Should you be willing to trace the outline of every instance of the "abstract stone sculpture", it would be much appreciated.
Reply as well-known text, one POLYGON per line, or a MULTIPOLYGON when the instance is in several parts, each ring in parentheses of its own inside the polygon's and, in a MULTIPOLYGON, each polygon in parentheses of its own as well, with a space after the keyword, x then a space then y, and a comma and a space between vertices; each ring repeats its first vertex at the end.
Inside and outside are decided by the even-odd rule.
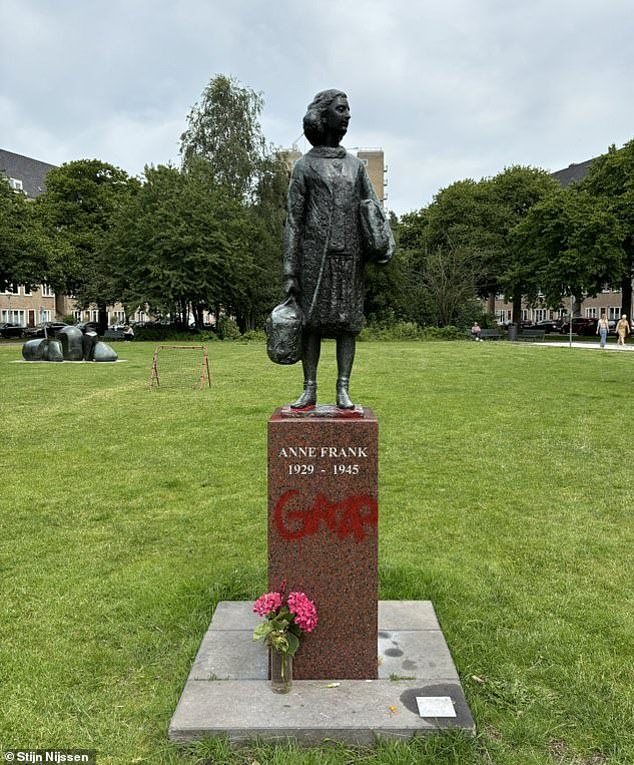
POLYGON ((33 339, 25 342, 22 347, 22 352, 23 358, 27 361, 39 361, 43 360, 44 345, 42 339, 33 339))
POLYGON ((316 94, 303 119, 304 133, 314 148, 296 162, 291 177, 288 195, 288 215, 285 234, 284 272, 286 294, 296 298, 302 310, 304 320, 302 362, 304 377, 304 392, 290 407, 298 409, 313 408, 317 401, 317 370, 322 337, 336 338, 337 370, 336 403, 339 408, 351 409, 355 406, 349 397, 349 382, 355 354, 356 338, 363 325, 364 271, 368 259, 383 264, 389 262, 395 250, 394 238, 362 161, 347 152, 339 143, 349 128, 350 110, 346 94, 338 90, 327 90, 316 94))
POLYGON ((99 340, 97 334, 89 331, 85 335, 79 328, 72 326, 66 326, 57 332, 55 338, 32 339, 27 341, 23 344, 22 351, 23 358, 27 361, 88 361, 113 362, 118 360, 118 356, 111 346, 99 340))
POLYGON ((57 340, 53 339, 45 339, 42 343, 43 346, 42 351, 42 360, 46 361, 59 362, 65 361, 64 360, 61 343, 57 340))
POLYGON ((95 345, 93 351, 93 356, 92 360, 96 362, 110 362, 117 361, 118 357, 117 353, 113 350, 111 346, 102 341, 98 341, 95 345))
POLYGON ((67 326, 58 331, 56 337, 61 341, 64 360, 73 361, 80 361, 84 358, 83 349, 83 333, 78 327, 72 326, 67 326))
POLYGON ((83 359, 86 361, 92 361, 94 358, 94 350, 96 345, 98 341, 98 337, 96 332, 92 331, 87 331, 83 336, 83 359))

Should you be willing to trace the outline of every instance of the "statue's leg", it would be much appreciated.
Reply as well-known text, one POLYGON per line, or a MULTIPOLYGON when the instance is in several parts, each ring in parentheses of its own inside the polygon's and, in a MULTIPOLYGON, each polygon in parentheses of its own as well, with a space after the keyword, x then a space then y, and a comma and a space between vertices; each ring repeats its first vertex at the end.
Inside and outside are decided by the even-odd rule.
POLYGON ((321 336, 315 332, 305 332, 303 340, 303 350, 302 363, 304 378, 304 389, 302 394, 295 402, 291 404, 291 408, 302 408, 315 405, 317 400, 317 369, 320 356, 321 344, 321 336))
POLYGON ((352 333, 347 332, 340 334, 337 338, 337 361, 338 375, 336 389, 336 403, 339 408, 346 409, 351 409, 355 406, 349 395, 349 383, 356 350, 356 335, 352 333))

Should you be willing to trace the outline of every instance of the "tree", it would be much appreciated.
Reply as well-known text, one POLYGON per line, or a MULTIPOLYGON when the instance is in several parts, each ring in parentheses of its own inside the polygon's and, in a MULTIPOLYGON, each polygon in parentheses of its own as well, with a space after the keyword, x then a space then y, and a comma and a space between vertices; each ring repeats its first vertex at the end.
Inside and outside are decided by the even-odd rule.
POLYGON ((473 276, 477 293, 483 298, 496 293, 499 289, 500 253, 501 242, 491 223, 497 218, 493 213, 492 187, 490 181, 485 179, 478 182, 466 178, 440 190, 429 207, 426 216, 428 226, 425 240, 427 253, 452 252, 459 250, 463 253, 469 253, 473 264, 473 276))
POLYGON ((31 287, 49 280, 54 253, 54 244, 42 226, 33 206, 24 195, 11 189, 6 178, 0 175, 0 291, 12 284, 24 284, 31 287))
POLYGON ((459 248, 439 248, 428 254, 421 278, 421 285, 423 289, 425 312, 440 326, 460 326, 466 324, 471 318, 468 314, 473 308, 473 303, 476 293, 474 266, 470 251, 459 248))
POLYGON ((212 78, 203 92, 200 103, 195 104, 187 119, 188 127, 181 137, 181 155, 185 172, 201 159, 208 163, 213 183, 242 204, 245 210, 248 229, 242 254, 244 265, 249 267, 251 276, 234 291, 234 298, 229 299, 228 290, 222 302, 235 317, 241 330, 245 331, 263 323, 264 317, 271 308, 281 287, 282 234, 288 174, 283 158, 268 145, 262 133, 259 118, 263 105, 261 95, 222 74, 212 78))
POLYGON ((530 282, 529 299, 535 300, 539 292, 551 307, 559 306, 563 295, 574 295, 577 300, 577 312, 584 295, 594 295, 623 271, 624 254, 621 247, 622 235, 619 222, 611 209, 608 200, 595 197, 582 186, 577 185, 566 189, 558 189, 533 207, 513 233, 513 250, 522 255, 514 261, 525 270, 517 277, 518 281, 525 279, 530 282), (526 275, 530 269, 530 278, 526 275))
POLYGON ((129 177, 124 171, 109 164, 94 159, 69 162, 48 172, 46 192, 36 200, 37 209, 47 229, 55 234, 65 257, 57 259, 56 268, 51 270, 51 281, 57 291, 74 295, 81 307, 95 302, 99 308, 99 321, 102 332, 107 325, 106 306, 118 301, 118 289, 109 260, 106 243, 116 212, 139 187, 138 181, 129 177))
POLYGON ((188 127, 181 137, 181 152, 183 167, 187 168, 196 157, 206 159, 213 169, 214 179, 218 184, 226 186, 239 199, 248 199, 258 185, 262 169, 262 164, 268 153, 265 140, 258 120, 264 103, 261 95, 247 87, 242 87, 235 79, 220 75, 212 77, 202 94, 200 102, 193 106, 187 118, 188 127))
POLYGON ((123 302, 128 309, 147 304, 156 313, 180 318, 181 323, 187 322, 190 312, 201 322, 203 310, 213 310, 217 317, 222 308, 230 309, 245 298, 254 266, 243 254, 249 251, 249 229, 246 209, 226 191, 226 187, 218 186, 208 162, 193 159, 187 170, 182 171, 171 166, 145 167, 145 180, 138 192, 118 212, 110 238, 110 248, 117 282, 121 285, 123 302))
POLYGON ((453 262, 452 270, 467 257, 472 261, 468 273, 461 266, 455 275, 462 274, 466 281, 463 285, 467 289, 470 280, 474 285, 478 295, 490 298, 490 311, 496 293, 503 290, 513 298, 514 320, 519 322, 522 296, 535 287, 529 282, 534 272, 522 257, 522 250, 513 246, 513 231, 536 203, 559 187, 546 171, 537 168, 512 166, 495 176, 476 182, 470 179, 457 182, 439 192, 425 213, 426 229, 423 235, 427 253, 433 253, 436 260, 435 271, 440 275, 437 258, 443 254, 453 262))
POLYGON ((248 256, 252 265, 251 277, 243 301, 235 307, 234 312, 239 326, 242 332, 264 325, 264 320, 280 297, 282 285, 282 269, 283 231, 285 216, 285 206, 288 184, 288 170, 285 162, 280 155, 270 155, 261 162, 257 186, 252 202, 247 208, 250 231, 248 256))
POLYGON ((515 165, 506 169, 490 181, 490 203, 488 210, 487 228, 496 239, 496 267, 498 284, 513 301, 513 321, 519 324, 521 317, 522 296, 529 295, 535 296, 540 289, 536 279, 537 272, 531 257, 526 257, 529 253, 520 246, 514 236, 514 232, 536 204, 559 190, 559 184, 543 169, 515 165))
POLYGON ((634 267, 634 139, 624 145, 621 149, 611 146, 606 154, 601 155, 592 164, 588 175, 580 185, 585 190, 597 200, 601 200, 612 215, 615 222, 615 227, 612 233, 620 236, 620 248, 622 256, 618 269, 612 272, 610 282, 620 287, 622 294, 622 311, 630 317, 632 316, 632 287, 634 267))
MULTIPOLYGON (((464 178, 437 192, 431 205, 419 214, 417 223, 410 218, 406 223, 409 228, 413 225, 417 240, 418 264, 413 261, 414 273, 420 279, 427 269, 426 261, 433 252, 434 264, 432 270, 438 272, 439 258, 444 255, 456 265, 456 252, 462 262, 467 256, 471 263, 467 280, 459 286, 459 291, 473 289, 475 295, 489 299, 491 304, 500 288, 499 280, 504 256, 504 243, 497 229, 501 215, 493 209, 497 201, 494 197, 495 189, 490 178, 479 181, 464 178)), ((431 300, 422 295, 420 302, 428 306, 439 305, 440 297, 431 300)), ((443 322, 442 318, 438 316, 435 322, 443 322)), ((465 274, 464 268, 460 268, 458 273, 465 274)), ((434 284, 439 284, 438 279, 433 279, 434 284)), ((404 237, 411 240, 411 234, 404 237)))

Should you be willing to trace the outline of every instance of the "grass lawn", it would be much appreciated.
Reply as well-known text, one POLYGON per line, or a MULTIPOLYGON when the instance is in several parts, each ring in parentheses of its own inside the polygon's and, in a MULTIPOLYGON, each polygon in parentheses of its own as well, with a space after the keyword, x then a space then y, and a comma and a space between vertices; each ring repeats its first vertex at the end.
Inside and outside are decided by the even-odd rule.
MULTIPOLYGON (((631 447, 634 355, 505 343, 360 343, 352 388, 354 399, 374 409, 380 420, 381 598, 433 600, 479 730, 475 740, 443 735, 406 743, 380 742, 372 749, 272 747, 258 744, 232 752, 223 742, 206 742, 185 750, 167 742, 167 727, 217 600, 256 598, 266 587, 266 423, 273 409, 299 394, 301 369, 271 365, 260 344, 210 343, 211 389, 148 388, 153 343, 117 344, 123 364, 22 364, 19 345, 0 345, 0 587, 0 748, 96 748, 99 764, 153 763, 392 765, 630 765, 634 760, 634 602, 632 580, 634 481, 631 447)), ((334 400, 334 348, 330 342, 323 351, 322 399, 334 400)))

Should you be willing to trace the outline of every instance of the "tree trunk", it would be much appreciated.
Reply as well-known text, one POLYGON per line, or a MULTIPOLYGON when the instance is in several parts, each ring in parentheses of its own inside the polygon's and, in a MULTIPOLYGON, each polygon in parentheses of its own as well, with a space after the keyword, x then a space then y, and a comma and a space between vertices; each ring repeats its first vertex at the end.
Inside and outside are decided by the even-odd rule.
POLYGON ((627 315, 631 322, 632 316, 632 276, 631 272, 623 278, 621 282, 622 301, 621 308, 621 313, 627 315))
POLYGON ((621 282, 622 303, 621 308, 621 313, 626 314, 631 323, 632 317, 632 273, 634 269, 634 236, 625 242, 624 247, 627 257, 625 274, 621 282))
POLYGON ((512 322, 518 325, 521 323, 522 311, 522 294, 520 290, 516 288, 513 292, 512 305, 513 305, 512 312, 512 322))
POLYGON ((103 336, 108 328, 108 317, 107 306, 104 304, 98 304, 98 335, 103 336))

